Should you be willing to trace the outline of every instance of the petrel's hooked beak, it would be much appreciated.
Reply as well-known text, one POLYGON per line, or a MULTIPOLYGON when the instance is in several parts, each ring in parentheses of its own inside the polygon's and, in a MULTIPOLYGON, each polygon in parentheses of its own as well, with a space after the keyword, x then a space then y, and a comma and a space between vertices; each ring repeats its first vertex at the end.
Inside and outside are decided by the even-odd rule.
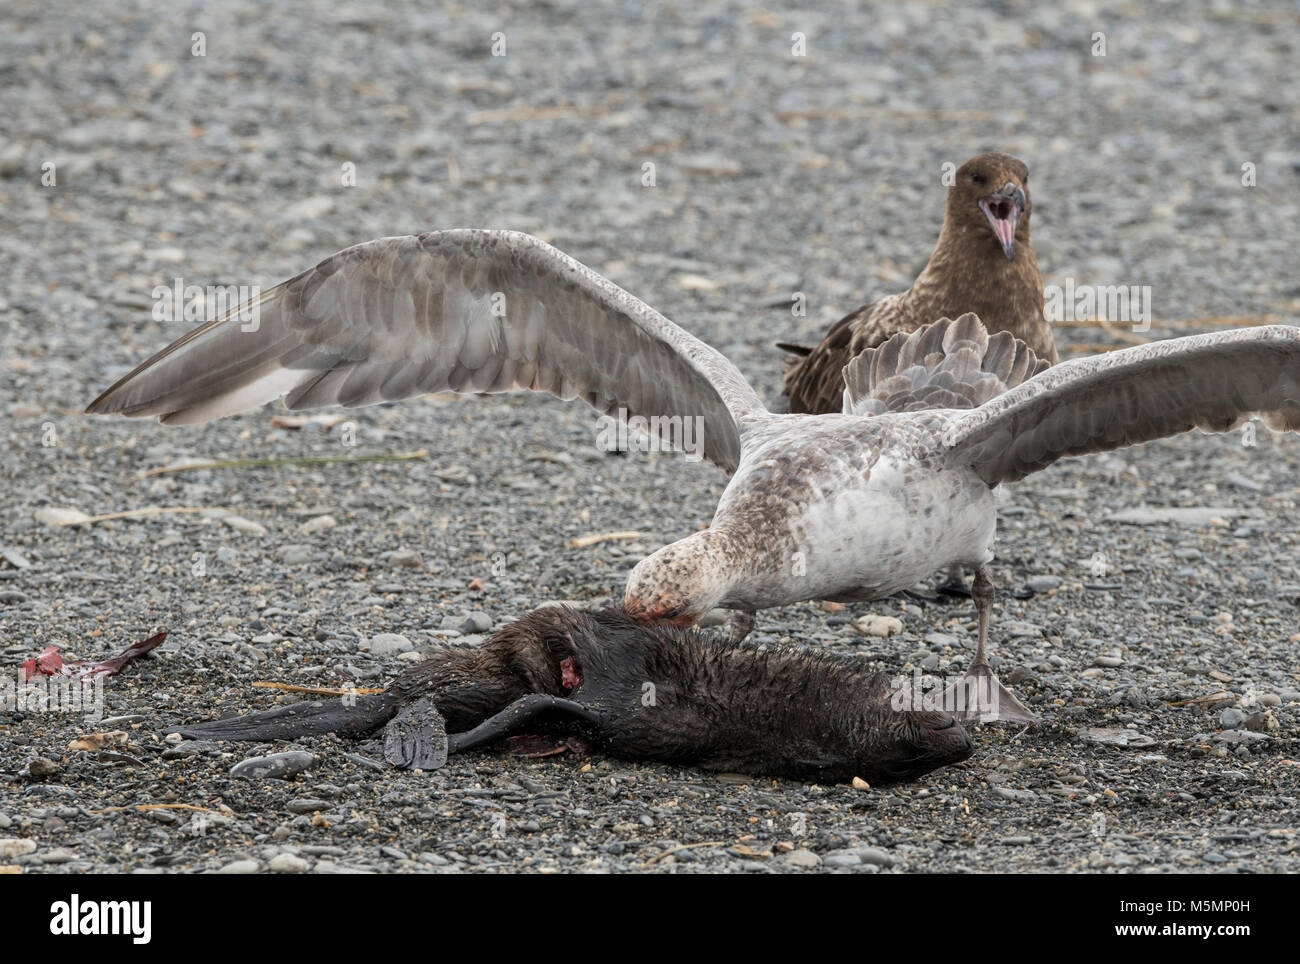
POLYGON ((1009 262, 1014 261, 1014 244, 1017 221, 1027 202, 1025 193, 1019 186, 1009 181, 998 191, 987 197, 980 199, 979 206, 986 216, 1009 262))

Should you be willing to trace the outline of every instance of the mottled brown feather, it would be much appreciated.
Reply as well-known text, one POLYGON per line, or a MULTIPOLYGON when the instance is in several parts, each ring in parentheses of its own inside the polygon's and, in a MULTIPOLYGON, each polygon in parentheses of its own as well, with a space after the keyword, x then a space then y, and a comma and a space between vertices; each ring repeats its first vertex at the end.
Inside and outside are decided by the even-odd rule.
POLYGON ((841 411, 844 367, 864 350, 877 347, 898 333, 908 333, 941 318, 955 318, 970 311, 979 316, 990 333, 1007 331, 1027 344, 1038 357, 1054 365, 1058 358, 1050 327, 1044 319, 1043 283, 1030 240, 1031 200, 1027 202, 1017 224, 1015 260, 1008 263, 977 202, 992 186, 1011 181, 1022 187, 1028 200, 1028 170, 1022 161, 1005 154, 991 153, 975 157, 960 168, 948 196, 944 225, 929 263, 908 290, 859 308, 834 324, 819 344, 804 356, 788 361, 784 385, 791 413, 823 414, 841 411), (979 170, 982 187, 970 183, 969 173, 979 170))

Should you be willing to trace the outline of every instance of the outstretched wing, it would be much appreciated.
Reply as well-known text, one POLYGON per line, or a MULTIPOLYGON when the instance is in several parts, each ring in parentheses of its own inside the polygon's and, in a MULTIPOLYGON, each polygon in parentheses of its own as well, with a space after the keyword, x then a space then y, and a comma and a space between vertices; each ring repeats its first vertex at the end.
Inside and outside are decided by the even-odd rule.
POLYGON ((969 464, 989 484, 1018 480, 1062 457, 1109 450, 1198 428, 1222 433, 1253 416, 1260 416, 1271 429, 1300 431, 1300 327, 1267 326, 1173 339, 1058 364, 966 414, 954 415, 943 438, 951 459, 969 464))
POLYGON ((524 388, 582 400, 609 415, 623 408, 629 416, 701 417, 704 456, 732 472, 740 459, 742 421, 766 413, 749 383, 725 357, 600 275, 538 239, 516 232, 464 229, 374 240, 344 250, 263 295, 250 312, 233 311, 192 331, 149 359, 91 403, 87 412, 159 417, 165 425, 201 422, 244 411, 285 395, 289 409, 366 405, 440 391, 492 393, 524 388))

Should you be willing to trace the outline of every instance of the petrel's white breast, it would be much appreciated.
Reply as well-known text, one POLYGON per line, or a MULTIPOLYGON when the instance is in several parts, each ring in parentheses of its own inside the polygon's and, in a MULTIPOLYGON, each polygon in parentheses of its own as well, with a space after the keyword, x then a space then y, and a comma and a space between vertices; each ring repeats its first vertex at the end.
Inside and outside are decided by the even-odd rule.
POLYGON ((993 493, 973 472, 883 453, 865 472, 858 467, 838 466, 831 479, 823 473, 804 485, 787 485, 782 505, 776 510, 772 479, 755 478, 743 486, 757 497, 742 492, 723 499, 714 524, 726 527, 742 521, 753 523, 759 514, 754 507, 762 506, 763 537, 754 541, 755 555, 735 563, 748 569, 748 578, 734 588, 727 605, 781 605, 807 599, 844 598, 880 598, 915 585, 938 570, 954 565, 979 566, 991 560, 997 513, 993 493))

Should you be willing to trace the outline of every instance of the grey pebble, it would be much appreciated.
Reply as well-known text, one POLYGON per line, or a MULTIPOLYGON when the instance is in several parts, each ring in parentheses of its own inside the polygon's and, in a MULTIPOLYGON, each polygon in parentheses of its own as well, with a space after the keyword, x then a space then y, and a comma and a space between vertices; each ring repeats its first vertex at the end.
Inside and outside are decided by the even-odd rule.
POLYGON ((285 545, 278 550, 279 559, 286 565, 298 565, 307 563, 311 561, 315 552, 314 547, 307 545, 285 545))
POLYGON ((230 775, 237 778, 247 779, 286 778, 312 766, 316 761, 316 757, 311 753, 304 751, 286 751, 265 756, 253 757, 242 761, 231 768, 230 775))
POLYGON ((261 864, 255 859, 238 859, 224 865, 213 872, 217 874, 230 875, 238 875, 257 874, 261 869, 261 864))
POLYGON ((372 654, 381 656, 413 651, 415 647, 411 640, 401 634, 389 633, 381 633, 369 638, 369 649, 372 654))
POLYGON ((301 798, 290 800, 286 805, 286 809, 295 814, 307 814, 326 809, 330 806, 325 800, 311 798, 301 798))
POLYGON ((288 853, 280 853, 268 861, 267 869, 275 873, 306 873, 310 868, 310 862, 296 855, 288 853))
POLYGON ((901 861, 896 856, 886 851, 877 848, 868 847, 856 849, 854 852, 860 859, 864 863, 886 868, 898 865, 901 861))
POLYGON ((299 526, 299 531, 305 534, 311 534, 327 530, 334 527, 337 523, 334 517, 328 514, 324 514, 308 520, 299 526))
POLYGON ((834 867, 851 867, 860 865, 863 862, 861 857, 856 853, 850 852, 838 852, 826 856, 822 861, 824 865, 834 867))
POLYGON ((797 849, 784 855, 781 859, 782 863, 801 868, 813 868, 821 865, 822 859, 815 853, 806 849, 797 849))
POLYGON ((994 788, 994 793, 999 796, 1005 799, 1018 802, 1035 802, 1037 799, 1037 795, 1034 791, 1028 790, 1004 787, 999 786, 994 788))
POLYGON ((412 550, 396 550, 380 554, 380 560, 389 566, 399 568, 420 568, 423 564, 420 554, 412 550))
POLYGON ((466 616, 454 627, 464 634, 489 632, 493 625, 493 621, 491 617, 480 611, 473 611, 466 616))

